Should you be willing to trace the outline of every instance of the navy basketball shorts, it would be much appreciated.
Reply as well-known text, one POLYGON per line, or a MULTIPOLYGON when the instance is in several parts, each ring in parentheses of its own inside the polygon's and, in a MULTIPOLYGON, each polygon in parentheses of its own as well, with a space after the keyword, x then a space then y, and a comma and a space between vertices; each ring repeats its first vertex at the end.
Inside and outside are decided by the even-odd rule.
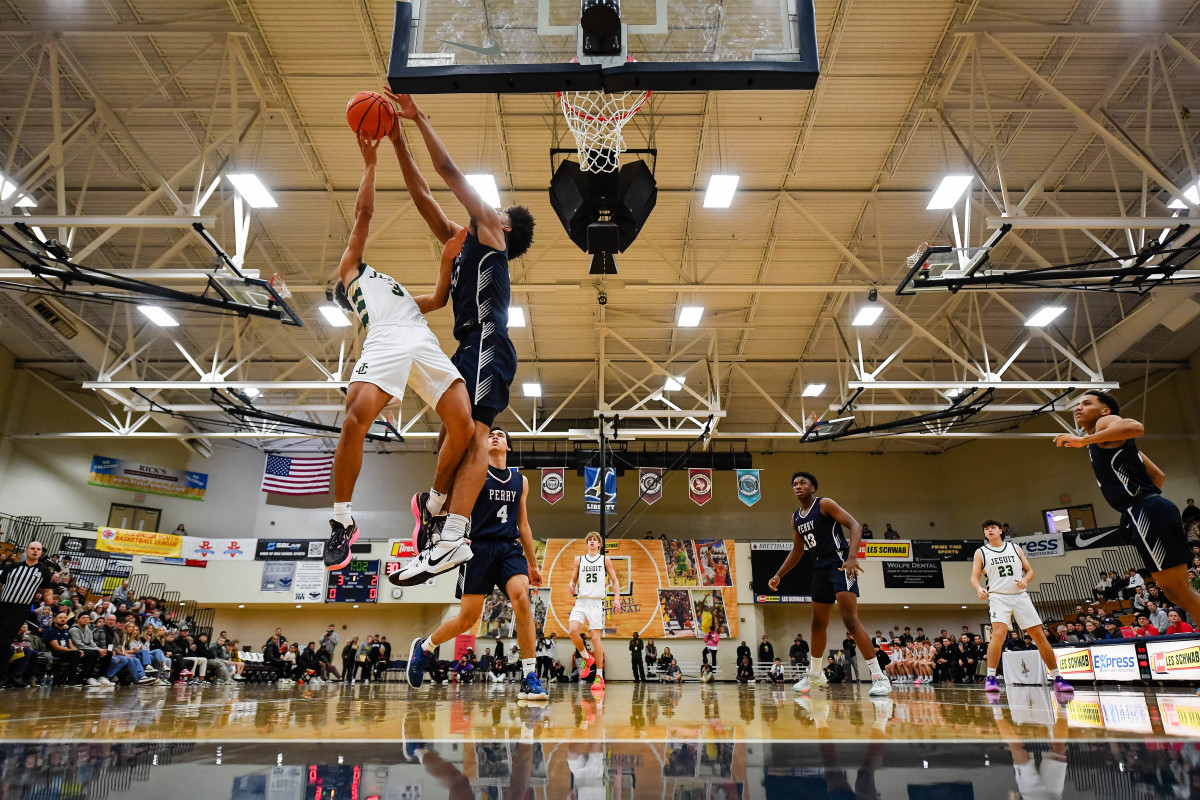
POLYGON ((813 566, 812 598, 814 603, 832 604, 836 602, 836 594, 843 592, 850 592, 857 596, 860 592, 856 579, 840 569, 844 562, 840 557, 835 556, 821 560, 813 566))
POLYGON ((1159 494, 1151 494, 1138 500, 1122 513, 1119 534, 1123 543, 1135 546, 1141 555, 1146 569, 1155 572, 1190 563, 1191 555, 1187 542, 1179 509, 1170 501, 1159 494))
POLYGON ((509 390, 516 373, 517 361, 515 349, 506 332, 498 332, 494 324, 489 322, 467 333, 451 360, 458 369, 464 380, 471 400, 473 419, 490 427, 497 415, 509 405, 509 390))
POLYGON ((456 598, 460 599, 465 595, 490 595, 495 587, 505 592, 508 581, 516 575, 529 576, 528 564, 519 540, 482 538, 473 540, 471 546, 473 557, 459 568, 459 578, 456 589, 456 598))

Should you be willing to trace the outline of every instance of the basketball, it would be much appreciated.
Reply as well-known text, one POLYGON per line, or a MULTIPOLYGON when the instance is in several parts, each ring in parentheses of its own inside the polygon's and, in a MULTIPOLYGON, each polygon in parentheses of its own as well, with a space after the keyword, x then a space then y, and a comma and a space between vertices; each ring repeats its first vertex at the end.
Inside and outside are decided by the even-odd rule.
POLYGON ((391 102, 380 93, 369 91, 357 93, 347 104, 347 121, 351 130, 371 140, 380 139, 387 135, 396 120, 396 112, 391 102))

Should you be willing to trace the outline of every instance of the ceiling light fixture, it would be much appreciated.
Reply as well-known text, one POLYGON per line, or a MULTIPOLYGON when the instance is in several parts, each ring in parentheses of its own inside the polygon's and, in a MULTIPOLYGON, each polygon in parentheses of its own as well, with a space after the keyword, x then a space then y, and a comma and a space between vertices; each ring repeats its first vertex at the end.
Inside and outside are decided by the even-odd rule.
MULTIPOLYGON (((1193 204, 1200 204, 1200 186, 1194 184, 1182 190, 1184 197, 1193 204)), ((1185 203, 1178 199, 1173 199, 1168 204, 1168 209, 1185 209, 1189 207, 1185 203)))
MULTIPOLYGON (((0 201, 7 200, 18 187, 2 175, 0 175, 0 201)), ((37 206, 37 203, 26 195, 19 195, 17 200, 14 204, 14 208, 33 208, 37 206)))
POLYGON ((856 314, 852 321, 852 326, 861 327, 871 326, 878 320, 884 310, 881 306, 872 304, 861 307, 856 314))
POLYGON ((971 174, 950 174, 943 178, 926 206, 927 210, 945 210, 954 208, 957 202, 970 185, 973 179, 971 174))
POLYGON ((802 397, 818 397, 826 390, 826 384, 822 383, 811 383, 806 385, 806 386, 802 392, 802 397))
POLYGON ((1061 306, 1043 306, 1025 321, 1025 327, 1043 327, 1048 324, 1066 311, 1066 308, 1061 306))
POLYGON ((680 375, 682 376, 668 376, 664 384, 663 391, 680 391, 686 382, 686 376, 680 375))
POLYGON ((726 208, 730 207, 740 179, 738 175, 724 174, 714 174, 710 178, 703 202, 703 208, 726 208))
POLYGON ((522 384, 522 390, 525 397, 533 397, 537 398, 542 396, 542 388, 540 383, 534 382, 527 382, 522 384))
POLYGON ((180 324, 173 316, 164 309, 157 306, 149 305, 140 305, 136 307, 153 323, 161 327, 176 327, 180 324))
POLYGON ((228 173, 226 176, 233 185, 238 194, 253 208, 274 208, 278 206, 276 201, 258 176, 253 173, 228 173))
POLYGON ((704 306, 682 306, 679 312, 677 323, 679 327, 697 327, 699 324, 704 312, 704 306))
POLYGON ((525 310, 519 306, 510 306, 508 313, 508 328, 522 328, 527 326, 525 310))
POLYGON ((469 174, 464 176, 468 182, 479 194, 483 200, 495 208, 499 208, 501 204, 497 186, 494 176, 490 174, 469 174))
POLYGON ((352 324, 344 312, 340 307, 333 305, 321 305, 318 309, 330 325, 337 328, 350 326, 352 324))
POLYGON ((262 392, 258 389, 254 387, 248 387, 242 390, 242 392, 247 398, 253 399, 261 396, 262 392))

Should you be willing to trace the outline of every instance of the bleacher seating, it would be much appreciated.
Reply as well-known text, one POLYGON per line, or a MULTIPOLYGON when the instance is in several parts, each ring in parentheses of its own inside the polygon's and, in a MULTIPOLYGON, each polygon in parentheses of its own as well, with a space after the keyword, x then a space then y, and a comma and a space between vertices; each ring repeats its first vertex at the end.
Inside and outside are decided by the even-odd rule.
POLYGON ((264 656, 261 652, 247 651, 241 651, 240 655, 242 661, 245 665, 242 676, 247 682, 265 682, 277 680, 283 675, 282 665, 276 664, 269 664, 265 662, 264 656))

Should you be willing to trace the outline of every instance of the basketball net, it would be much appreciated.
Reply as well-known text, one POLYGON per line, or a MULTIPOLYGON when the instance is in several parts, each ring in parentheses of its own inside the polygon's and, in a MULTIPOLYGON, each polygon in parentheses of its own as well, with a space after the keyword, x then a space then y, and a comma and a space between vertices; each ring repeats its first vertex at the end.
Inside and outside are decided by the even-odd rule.
POLYGON ((906 259, 906 268, 910 269, 919 262, 929 248, 929 242, 923 242, 913 254, 906 259))
POLYGON ((586 172, 615 172, 619 166, 619 156, 625 147, 622 132, 624 126, 649 99, 651 91, 633 91, 613 93, 595 92, 566 92, 555 93, 568 127, 576 139, 580 168, 586 172))
POLYGON ((280 298, 286 300, 291 298, 292 294, 288 288, 282 276, 277 272, 272 275, 269 282, 278 294, 280 298))

